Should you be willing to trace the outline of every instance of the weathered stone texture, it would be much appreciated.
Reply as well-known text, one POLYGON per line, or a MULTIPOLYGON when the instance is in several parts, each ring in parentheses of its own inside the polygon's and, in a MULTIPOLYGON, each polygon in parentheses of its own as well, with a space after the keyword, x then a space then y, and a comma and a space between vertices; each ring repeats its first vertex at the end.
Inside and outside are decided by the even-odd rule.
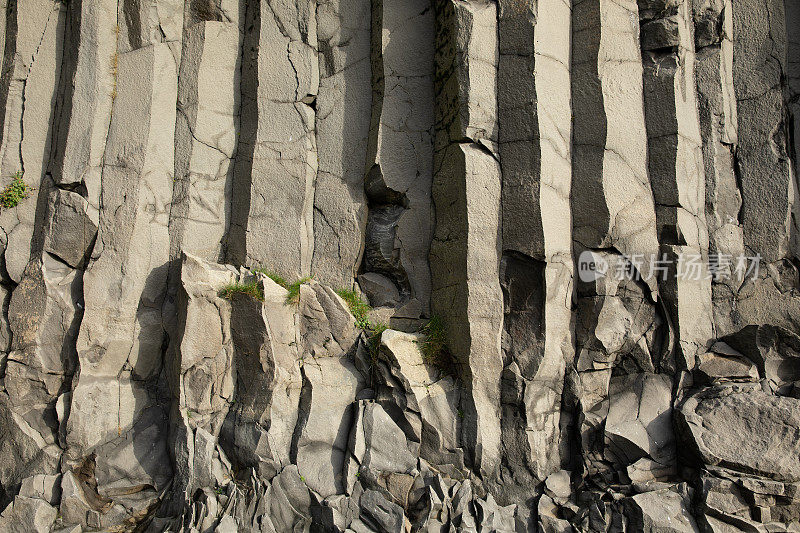
POLYGON ((0 0, 0 530, 16 532, 144 531, 227 532, 774 532, 800 529, 800 211, 798 179, 798 4, 788 0, 0 0))
POLYGON ((258 124, 253 151, 250 192, 250 208, 247 223, 245 264, 266 266, 288 277, 296 277, 310 274, 314 244, 313 222, 314 190, 318 165, 314 104, 320 84, 315 3, 309 0, 293 3, 265 0, 261 2, 260 35, 258 46, 258 124))
POLYGON ((312 264, 312 272, 318 280, 336 287, 350 287, 359 269, 363 247, 363 234, 367 216, 366 200, 364 190, 365 156, 369 133, 371 101, 370 22, 371 4, 366 0, 350 1, 333 0, 317 3, 317 25, 320 79, 316 105, 316 123, 318 163, 314 202, 314 254, 312 264))
POLYGON ((465 407, 462 437, 482 472, 491 473, 499 464, 500 433, 497 416, 500 400, 502 297, 499 281, 500 253, 500 214, 501 172, 493 148, 496 138, 496 100, 493 85, 498 52, 495 32, 489 30, 487 39, 478 39, 478 28, 493 28, 496 22, 495 6, 491 4, 454 2, 443 0, 436 3, 437 30, 436 85, 437 96, 436 143, 434 162, 433 200, 436 206, 436 230, 431 248, 433 312, 440 313, 447 325, 449 344, 470 390, 471 399, 465 407), (466 89, 477 81, 477 90, 473 93, 466 89))

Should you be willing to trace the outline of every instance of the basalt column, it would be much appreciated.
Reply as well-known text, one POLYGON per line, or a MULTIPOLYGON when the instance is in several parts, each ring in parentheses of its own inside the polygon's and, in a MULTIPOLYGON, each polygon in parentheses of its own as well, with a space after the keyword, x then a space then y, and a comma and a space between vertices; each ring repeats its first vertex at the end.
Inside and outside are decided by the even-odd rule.
POLYGON ((662 366, 671 366, 665 355, 671 352, 664 346, 666 323, 658 301, 658 285, 650 271, 650 262, 642 259, 657 256, 656 214, 648 173, 638 9, 636 3, 601 0, 583 0, 572 3, 572 72, 571 79, 573 116, 572 179, 572 206, 574 251, 579 263, 576 291, 576 312, 574 374, 576 447, 581 449, 582 460, 574 461, 585 477, 607 474, 616 458, 610 456, 603 431, 612 399, 612 375, 652 372, 662 366))
POLYGON ((694 34, 696 54, 695 73, 705 176, 705 213, 709 239, 709 264, 712 270, 713 323, 716 337, 735 331, 736 296, 743 279, 742 271, 736 269, 738 258, 744 255, 743 233, 740 221, 741 197, 734 168, 734 152, 737 141, 737 110, 733 84, 732 8, 730 0, 712 0, 693 4, 694 34))
POLYGON ((316 2, 303 0, 291 4, 270 0, 262 0, 260 6, 260 34, 258 48, 257 126, 250 179, 250 204, 246 230, 246 256, 241 260, 245 265, 261 266, 293 279, 310 274, 314 247, 313 224, 314 188, 317 172, 317 154, 314 105, 319 87, 319 63, 317 53, 316 2))
POLYGON ((404 2, 373 0, 371 13, 372 27, 372 109, 366 165, 365 190, 369 211, 365 234, 363 271, 383 275, 396 287, 400 296, 400 310, 393 315, 398 318, 415 319, 428 312, 431 287, 431 276, 428 261, 432 231, 432 215, 431 192, 434 109, 434 89, 432 80, 434 47, 434 16, 430 0, 411 0, 404 2))
POLYGON ((434 165, 433 197, 436 208, 436 227, 430 255, 433 289, 431 298, 434 313, 438 313, 446 322, 449 346, 460 364, 461 376, 469 390, 463 404, 462 442, 472 456, 475 468, 485 475, 494 473, 499 464, 501 451, 500 410, 500 378, 503 367, 501 340, 503 313, 500 280, 501 243, 500 239, 501 177, 497 151, 497 113, 496 84, 498 53, 496 34, 496 5, 492 3, 436 0, 436 135, 434 165))
POLYGON ((320 83, 316 104, 317 145, 319 162, 314 201, 314 250, 312 268, 315 279, 335 287, 351 287, 358 270, 362 256, 364 228, 366 224, 367 212, 364 188, 364 164, 369 132, 371 100, 370 25, 370 0, 327 0, 318 2, 317 12, 320 83))
POLYGON ((524 500, 534 484, 560 468, 560 418, 565 364, 573 360, 572 274, 573 270, 570 201, 572 166, 572 137, 570 79, 571 19, 569 5, 557 0, 521 1, 501 0, 498 26, 499 52, 498 88, 499 150, 502 173, 502 256, 500 276, 504 299, 503 370, 501 394, 504 467, 501 471, 501 481, 515 501, 524 500))
POLYGON ((661 294, 679 339, 678 367, 692 369, 695 364, 695 355, 704 352, 713 334, 712 327, 711 285, 707 275, 708 234, 705 217, 705 180, 703 172, 703 157, 694 74, 695 58, 691 6, 689 1, 683 0, 665 7, 661 1, 639 0, 640 10, 645 112, 648 144, 648 169, 655 202, 660 266, 668 268, 654 273, 658 279, 661 294))
POLYGON ((738 145, 735 153, 736 169, 742 197, 740 217, 746 256, 760 256, 760 267, 757 275, 752 271, 745 276, 737 304, 737 326, 768 323, 794 329, 800 306, 791 296, 799 287, 797 265, 790 257, 797 255, 798 222, 796 185, 792 177, 792 163, 790 157, 790 115, 787 111, 786 101, 790 93, 787 81, 791 80, 787 60, 793 57, 788 54, 787 32, 794 34, 796 26, 785 15, 783 1, 732 0, 733 76, 738 118, 738 145))

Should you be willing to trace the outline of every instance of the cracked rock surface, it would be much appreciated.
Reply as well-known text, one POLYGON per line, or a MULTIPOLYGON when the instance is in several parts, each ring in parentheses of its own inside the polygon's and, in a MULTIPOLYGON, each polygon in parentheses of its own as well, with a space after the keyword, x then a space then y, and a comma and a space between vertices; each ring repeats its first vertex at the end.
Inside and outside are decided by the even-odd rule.
POLYGON ((332 532, 337 533, 800 532, 800 3, 787 0, 0 0, 0 532, 332 532))

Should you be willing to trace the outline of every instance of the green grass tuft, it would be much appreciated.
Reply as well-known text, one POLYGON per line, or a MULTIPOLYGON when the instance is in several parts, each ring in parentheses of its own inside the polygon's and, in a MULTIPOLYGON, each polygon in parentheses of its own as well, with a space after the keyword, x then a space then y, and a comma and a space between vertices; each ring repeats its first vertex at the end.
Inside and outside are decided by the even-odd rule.
POLYGON ((263 267, 250 268, 251 273, 259 273, 266 276, 285 289, 289 292, 286 299, 286 304, 296 304, 299 300, 300 286, 312 280, 313 276, 304 277, 294 282, 290 283, 282 276, 263 267))
POLYGON ((246 283, 238 282, 230 283, 222 288, 219 293, 219 296, 226 299, 232 299, 235 295, 240 294, 248 296, 259 301, 264 301, 263 288, 255 281, 246 283))
POLYGON ((437 315, 433 315, 426 325, 422 327, 420 331, 425 337, 419 343, 423 361, 427 364, 433 365, 445 368, 447 361, 446 331, 444 321, 437 315))
POLYGON ((361 296, 354 291, 346 289, 340 289, 335 292, 346 302, 351 313, 355 317, 357 327, 363 330, 373 329, 369 319, 369 314, 372 310, 371 306, 361 298, 361 296))
POLYGON ((264 275, 285 289, 289 289, 289 284, 286 279, 278 274, 261 267, 250 269, 252 273, 259 273, 264 275))
POLYGON ((19 204, 20 201, 28 197, 31 189, 23 180, 23 172, 18 172, 13 175, 11 183, 0 193, 0 206, 7 209, 15 207, 19 204))
POLYGON ((381 336, 384 331, 388 329, 388 326, 382 322, 378 322, 368 328, 371 332, 367 340, 367 348, 371 359, 373 363, 377 361, 380 345, 381 336))
POLYGON ((300 286, 311 281, 312 277, 308 276, 300 279, 292 283, 287 287, 286 287, 289 293, 286 299, 287 303, 295 304, 299 302, 300 286))

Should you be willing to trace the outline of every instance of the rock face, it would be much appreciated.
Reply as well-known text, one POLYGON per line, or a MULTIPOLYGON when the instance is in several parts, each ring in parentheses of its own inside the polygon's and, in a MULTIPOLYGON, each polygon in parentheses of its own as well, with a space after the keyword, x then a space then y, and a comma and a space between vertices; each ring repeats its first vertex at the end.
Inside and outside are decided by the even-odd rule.
POLYGON ((795 0, 28 0, 5 0, 0 15, 0 531, 373 532, 800 531, 800 7, 795 0))

